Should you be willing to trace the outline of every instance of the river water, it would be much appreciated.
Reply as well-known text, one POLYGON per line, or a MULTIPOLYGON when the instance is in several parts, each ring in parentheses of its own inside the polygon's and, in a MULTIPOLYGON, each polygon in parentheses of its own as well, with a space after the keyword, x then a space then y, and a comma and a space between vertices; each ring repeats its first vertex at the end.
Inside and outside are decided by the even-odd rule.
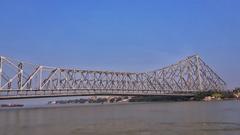
POLYGON ((0 135, 240 135, 240 101, 214 101, 212 102, 169 102, 147 103, 134 103, 99 105, 85 105, 58 107, 32 108, 14 109, 0 109, 0 135))

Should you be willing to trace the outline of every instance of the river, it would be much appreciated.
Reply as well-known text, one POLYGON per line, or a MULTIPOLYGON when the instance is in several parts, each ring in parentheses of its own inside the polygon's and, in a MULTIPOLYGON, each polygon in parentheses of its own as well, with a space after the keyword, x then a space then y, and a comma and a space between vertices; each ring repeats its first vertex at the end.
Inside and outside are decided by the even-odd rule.
POLYGON ((211 102, 167 102, 145 103, 133 103, 98 105, 83 105, 59 107, 27 108, 17 109, 0 109, 0 135, 240 135, 240 101, 213 101, 211 102))

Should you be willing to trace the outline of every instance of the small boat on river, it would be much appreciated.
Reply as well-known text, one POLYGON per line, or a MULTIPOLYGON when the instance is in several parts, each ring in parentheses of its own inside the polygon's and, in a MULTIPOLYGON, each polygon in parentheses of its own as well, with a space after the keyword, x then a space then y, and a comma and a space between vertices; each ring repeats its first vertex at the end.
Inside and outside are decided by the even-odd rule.
POLYGON ((24 105, 22 104, 2 104, 1 107, 24 107, 24 105))

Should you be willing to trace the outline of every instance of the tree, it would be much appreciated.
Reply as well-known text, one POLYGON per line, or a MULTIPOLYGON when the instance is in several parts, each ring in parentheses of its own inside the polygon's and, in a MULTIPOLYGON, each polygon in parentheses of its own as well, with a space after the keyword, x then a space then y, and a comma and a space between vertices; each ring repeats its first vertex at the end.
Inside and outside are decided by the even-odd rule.
POLYGON ((234 89, 233 92, 235 93, 239 93, 240 91, 240 87, 238 87, 234 89))

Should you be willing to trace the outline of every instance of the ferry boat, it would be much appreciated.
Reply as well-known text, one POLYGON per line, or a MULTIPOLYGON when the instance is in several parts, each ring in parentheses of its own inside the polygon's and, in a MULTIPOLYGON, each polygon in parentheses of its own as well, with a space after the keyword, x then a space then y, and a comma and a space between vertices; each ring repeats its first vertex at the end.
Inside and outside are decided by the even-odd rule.
POLYGON ((1 107, 24 107, 24 105, 22 104, 2 104, 1 107))

